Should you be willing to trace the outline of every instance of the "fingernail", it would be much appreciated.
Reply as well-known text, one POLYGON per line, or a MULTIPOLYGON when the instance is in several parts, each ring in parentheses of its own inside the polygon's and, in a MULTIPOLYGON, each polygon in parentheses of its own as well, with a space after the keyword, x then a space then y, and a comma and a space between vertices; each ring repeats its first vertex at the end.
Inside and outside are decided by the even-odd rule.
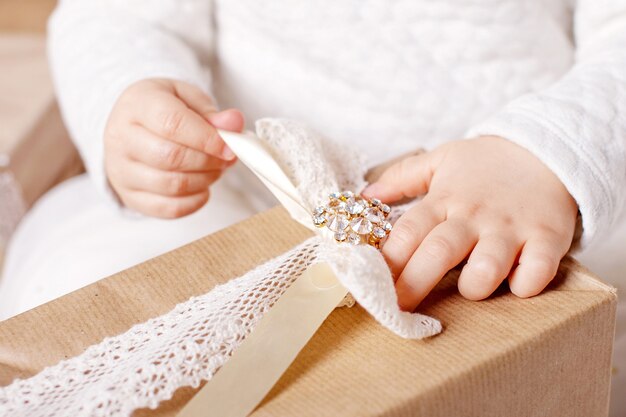
POLYGON ((408 298, 407 297, 399 292, 398 293, 398 306, 401 311, 409 312, 413 312, 410 305, 406 298, 408 298))
POLYGON ((223 159, 224 159, 228 161, 233 160, 236 156, 234 152, 226 145, 225 144, 221 154, 223 159))
POLYGON ((242 131, 244 124, 243 116, 238 110, 234 109, 226 109, 212 114, 209 121, 212 125, 222 129, 233 131, 242 131))
POLYGON ((412 289, 408 288, 406 284, 402 279, 396 282, 395 288, 396 290, 398 307, 399 307, 401 311, 412 312, 415 310, 417 304, 419 304, 419 300, 416 300, 416 295, 412 289))
POLYGON ((381 189, 381 188, 380 184, 376 183, 375 183, 368 185, 362 192, 362 194, 368 197, 376 197, 376 195, 380 193, 381 189))

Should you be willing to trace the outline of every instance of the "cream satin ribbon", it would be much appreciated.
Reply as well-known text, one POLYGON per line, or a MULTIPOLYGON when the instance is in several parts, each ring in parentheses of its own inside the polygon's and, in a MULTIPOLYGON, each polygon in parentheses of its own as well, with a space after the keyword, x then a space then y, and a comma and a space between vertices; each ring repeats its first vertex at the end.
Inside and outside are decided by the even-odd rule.
MULTIPOLYGON (((244 417, 251 413, 282 375, 328 316, 347 294, 347 290, 341 285, 328 264, 319 263, 310 267, 298 278, 261 319, 254 329, 235 351, 231 357, 179 413, 177 417, 244 417)), ((220 135, 237 156, 271 191, 296 221, 318 233, 321 231, 312 225, 311 212, 301 200, 298 191, 259 138, 251 133, 236 133, 220 131, 220 135)))
POLYGON ((219 130, 220 135, 237 156, 267 187, 287 210, 293 219, 316 232, 320 231, 312 225, 312 208, 308 208, 302 201, 297 190, 283 170, 271 155, 263 141, 250 132, 236 133, 219 130))

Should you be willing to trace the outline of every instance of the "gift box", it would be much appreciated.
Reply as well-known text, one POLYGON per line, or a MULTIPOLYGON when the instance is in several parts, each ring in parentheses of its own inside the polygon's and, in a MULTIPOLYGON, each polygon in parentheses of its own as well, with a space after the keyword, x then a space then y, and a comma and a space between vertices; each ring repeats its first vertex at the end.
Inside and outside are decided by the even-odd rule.
POLYGON ((0 79, 0 252, 25 211, 45 192, 59 182, 84 170, 77 152, 72 144, 64 127, 55 98, 46 60, 44 37, 40 35, 10 34, 0 35, 0 65, 2 72, 0 79))
MULTIPOLYGON (((557 276, 544 293, 529 299, 520 299, 509 293, 506 284, 487 300, 476 302, 466 300, 459 295, 455 284, 459 271, 452 270, 420 306, 420 312, 441 319, 444 329, 440 335, 421 340, 409 340, 398 337, 383 327, 358 306, 336 308, 252 415, 261 416, 563 416, 607 416, 610 378, 610 362, 615 320, 616 296, 614 289, 600 281, 573 259, 565 258, 557 276)), ((205 293, 217 285, 242 274, 263 262, 281 254, 311 236, 312 232, 291 220, 284 209, 276 208, 0 323, 0 385, 35 374, 43 368, 79 354, 90 345, 127 330, 133 325, 165 313, 192 296, 205 293)), ((155 410, 144 409, 135 411, 134 416, 174 416, 198 389, 182 388, 155 410)))

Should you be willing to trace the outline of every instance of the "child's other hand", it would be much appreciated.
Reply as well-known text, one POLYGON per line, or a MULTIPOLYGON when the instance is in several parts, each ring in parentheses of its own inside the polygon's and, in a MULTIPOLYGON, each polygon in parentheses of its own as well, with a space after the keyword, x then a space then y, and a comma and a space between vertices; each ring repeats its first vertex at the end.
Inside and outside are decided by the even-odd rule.
POLYGON ((511 292, 521 297, 529 297, 540 293, 556 274, 559 263, 571 246, 577 215, 577 204, 553 172, 531 153, 518 145, 499 137, 482 137, 476 139, 452 142, 439 147, 431 152, 407 158, 389 168, 378 181, 367 188, 363 194, 389 202, 425 194, 424 198, 398 220, 382 250, 397 280, 395 284, 400 307, 412 312, 448 271, 469 256, 467 264, 463 267, 458 283, 459 292, 468 299, 477 300, 487 298, 508 275, 511 292))
POLYGON ((235 162, 235 156, 218 135, 216 128, 235 131, 242 131, 244 123, 242 114, 237 110, 217 111, 211 99, 195 86, 179 81, 160 79, 138 81, 124 91, 116 103, 109 118, 104 134, 105 156, 105 170, 110 183, 124 205, 147 215, 163 218, 175 218, 187 215, 199 209, 208 201, 209 195, 208 187, 219 178, 223 170, 235 162))

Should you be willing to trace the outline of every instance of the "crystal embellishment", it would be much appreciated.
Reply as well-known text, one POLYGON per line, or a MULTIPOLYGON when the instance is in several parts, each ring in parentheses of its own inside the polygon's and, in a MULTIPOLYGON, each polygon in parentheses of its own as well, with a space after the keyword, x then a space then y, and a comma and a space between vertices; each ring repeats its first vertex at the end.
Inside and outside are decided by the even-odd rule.
POLYGON ((348 236, 348 242, 354 245, 357 245, 361 243, 361 236, 353 233, 348 236))
POLYGON ((313 218, 313 222, 315 226, 320 227, 324 225, 326 221, 326 218, 322 215, 314 215, 313 218))
POLYGON ((314 208, 312 215, 313 224, 320 228, 326 227, 332 231, 335 241, 357 245, 363 243, 369 244, 378 248, 392 229, 392 225, 386 220, 392 210, 389 206, 374 198, 368 199, 349 191, 329 193, 327 203, 314 208))
POLYGON ((384 229, 380 227, 377 227, 373 229, 372 234, 375 238, 380 239, 381 239, 385 238, 387 233, 384 229))
POLYGON ((331 231, 336 232, 342 231, 346 229, 349 225, 350 221, 348 217, 342 214, 334 214, 329 217, 328 222, 328 227, 331 231))
POLYGON ((338 200, 334 199, 336 200, 331 200, 328 205, 329 209, 337 211, 342 212, 346 211, 346 202, 341 200, 338 200))
POLYGON ((371 222, 374 223, 380 223, 384 220, 384 216, 382 212, 377 208, 373 207, 375 208, 368 208, 364 211, 363 216, 371 222))
POLYGON ((364 235, 369 234, 373 229, 372 221, 371 223, 367 218, 361 217, 356 217, 351 220, 350 224, 350 228, 355 232, 359 234, 364 235))
POLYGON ((353 215, 357 215, 361 213, 365 210, 365 206, 361 202, 354 199, 350 199, 346 204, 346 210, 349 214, 353 215))

